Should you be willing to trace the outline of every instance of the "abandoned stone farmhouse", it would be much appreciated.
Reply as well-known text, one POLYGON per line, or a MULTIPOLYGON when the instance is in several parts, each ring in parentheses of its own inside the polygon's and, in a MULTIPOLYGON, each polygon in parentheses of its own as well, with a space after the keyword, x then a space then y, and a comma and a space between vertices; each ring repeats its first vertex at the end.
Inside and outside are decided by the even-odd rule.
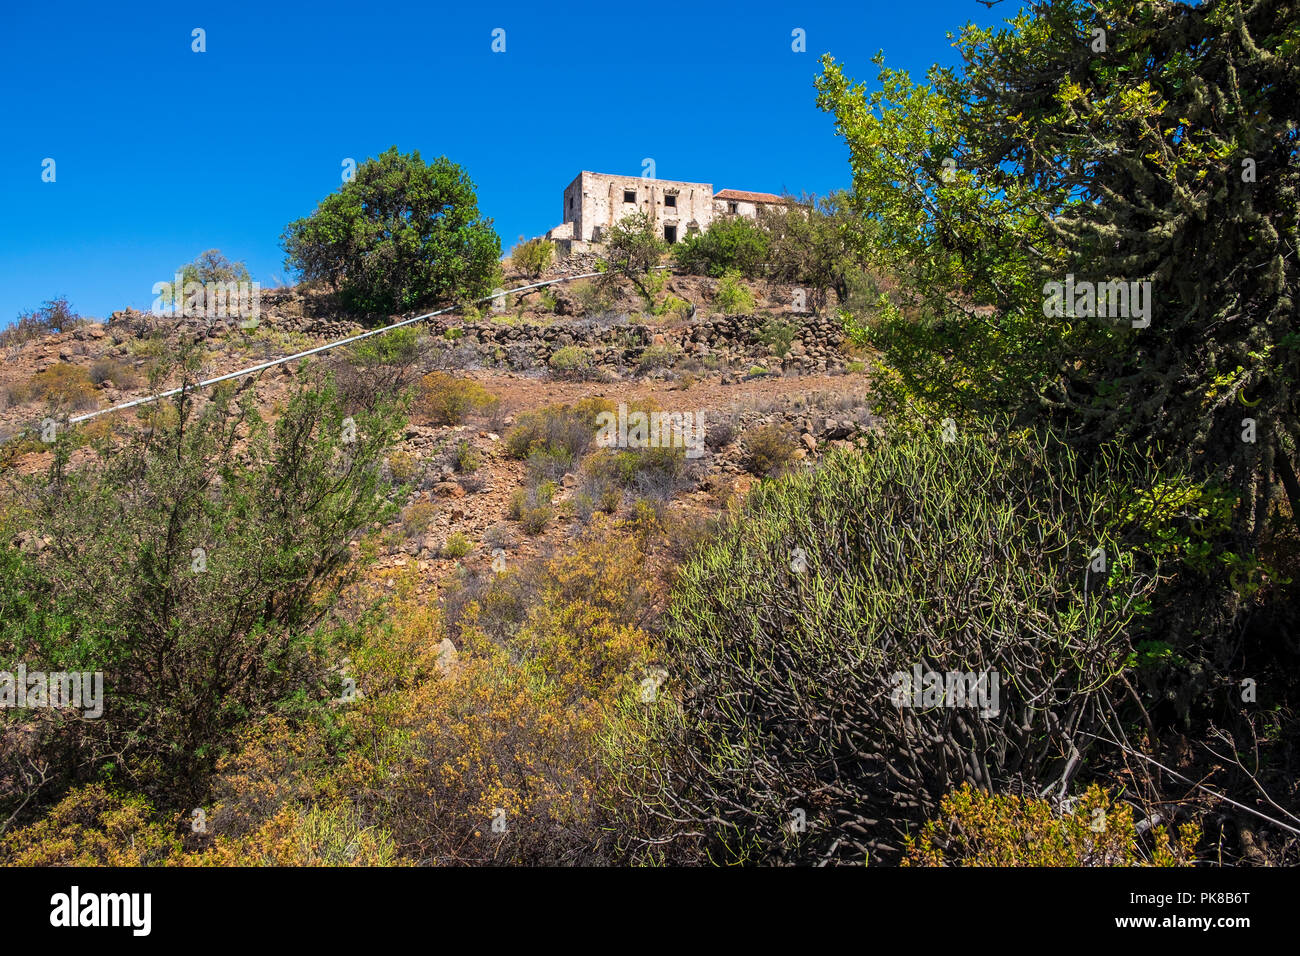
POLYGON ((781 205, 786 201, 776 194, 726 189, 714 194, 712 184, 615 175, 583 171, 563 190, 563 224, 548 231, 547 238, 567 247, 567 251, 584 251, 589 244, 602 242, 610 227, 627 216, 640 212, 646 214, 660 236, 670 244, 707 229, 714 220, 731 216, 757 217, 761 208, 781 205))

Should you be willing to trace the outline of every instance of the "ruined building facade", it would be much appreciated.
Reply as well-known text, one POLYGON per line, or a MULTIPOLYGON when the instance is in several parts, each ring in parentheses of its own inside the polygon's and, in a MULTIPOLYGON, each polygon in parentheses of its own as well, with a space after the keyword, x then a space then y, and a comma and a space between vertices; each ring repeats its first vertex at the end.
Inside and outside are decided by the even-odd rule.
POLYGON ((550 230, 546 237, 564 244, 574 251, 580 251, 590 244, 603 242, 612 226, 629 215, 644 213, 660 237, 670 245, 707 229, 714 219, 738 215, 756 218, 761 207, 782 204, 782 198, 773 194, 725 190, 715 195, 712 184, 607 174, 583 171, 565 188, 563 196, 563 224, 550 230))

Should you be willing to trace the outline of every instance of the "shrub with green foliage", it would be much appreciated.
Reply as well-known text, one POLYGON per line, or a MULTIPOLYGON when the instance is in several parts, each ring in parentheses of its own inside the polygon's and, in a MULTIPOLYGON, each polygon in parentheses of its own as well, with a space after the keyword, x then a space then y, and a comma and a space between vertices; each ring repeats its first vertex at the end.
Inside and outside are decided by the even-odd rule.
POLYGON ((521 235, 519 243, 511 250, 510 259, 512 265, 527 276, 537 278, 554 262, 555 244, 546 238, 540 237, 525 241, 521 235))
MULTIPOLYGON (((98 720, 63 720, 38 714, 46 779, 41 796, 82 780, 122 780, 162 805, 192 807, 217 756, 241 724, 276 707, 304 707, 330 692, 319 626, 356 568, 349 546, 355 535, 392 513, 379 477, 382 458, 403 421, 393 402, 346 414, 337 390, 327 383, 296 388, 273 426, 258 418, 249 393, 226 384, 199 398, 187 391, 148 410, 147 426, 100 439, 94 457, 70 468, 74 429, 60 433, 48 471, 22 486, 21 525, 49 539, 49 546, 30 556, 14 550, 7 533, 0 551, 16 572, 0 580, 0 669, 103 671, 105 708, 98 720)), ((39 781, 19 749, 0 748, 0 781, 39 781)), ((0 815, 22 805, 36 795, 22 788, 0 795, 0 815)), ((0 738, 33 718, 0 708, 0 738)))
POLYGON ((380 396, 397 394, 406 389, 419 373, 421 335, 414 326, 406 326, 364 339, 348 347, 326 355, 323 362, 332 375, 350 408, 371 406, 380 396))
POLYGON ((576 513, 584 521, 589 520, 594 513, 598 511, 610 514, 617 512, 623 501, 623 487, 611 477, 605 474, 596 474, 584 469, 579 485, 572 499, 576 513))
POLYGON ((733 270, 726 273, 719 282, 713 296, 713 306, 722 315, 742 315, 752 313, 755 307, 755 297, 752 291, 744 282, 739 272, 733 270))
POLYGON ((793 322, 780 319, 774 316, 768 316, 764 321, 759 333, 759 339, 774 355, 783 358, 787 355, 799 331, 799 326, 793 322))
MULTIPOLYGON (((743 443, 746 453, 746 467, 752 473, 761 477, 772 475, 791 461, 797 446, 797 438, 793 429, 785 424, 772 424, 760 427, 744 437, 743 443)), ((766 369, 761 369, 762 373, 766 374, 766 369)))
POLYGON ((444 543, 441 554, 443 558, 457 560, 467 555, 473 550, 473 546, 469 539, 461 532, 453 532, 444 543))
POLYGON ((1128 546, 1125 509, 1151 477, 1134 463, 1086 472, 1057 442, 974 436, 948 443, 929 435, 882 439, 864 450, 830 455, 821 469, 759 485, 729 522, 680 570, 664 623, 673 677, 653 706, 632 710, 613 747, 635 855, 675 862, 854 863, 898 857, 904 832, 934 815, 944 794, 964 781, 993 788, 1016 780, 1038 787, 1062 774, 1073 749, 1086 753, 1130 656, 1127 628, 1151 591, 1156 562, 1128 546), (947 707, 898 695, 916 669, 939 674, 998 674, 998 693, 981 709, 954 696, 947 707), (1088 573, 1098 546, 1110 556, 1106 573, 1088 573), (806 828, 791 827, 798 810, 806 817, 806 828))
POLYGON ((532 450, 526 461, 526 472, 530 480, 537 481, 558 479, 573 469, 575 462, 575 456, 564 447, 548 447, 532 450))
POLYGON ((611 487, 631 490, 660 499, 666 499, 682 486, 686 468, 685 449, 680 447, 651 447, 642 449, 626 450, 603 449, 589 456, 584 463, 583 470, 588 489, 601 489, 601 496, 592 499, 598 508, 605 499, 603 491, 611 487))
POLYGON ((402 528, 407 537, 414 537, 426 532, 439 511, 437 504, 431 501, 416 501, 409 505, 402 513, 402 528))
POLYGON ((341 758, 316 762, 330 775, 330 792, 345 794, 370 823, 391 833, 403 860, 459 865, 597 865, 611 862, 611 837, 600 801, 601 764, 600 735, 617 698, 634 696, 649 654, 649 637, 634 623, 647 617, 647 596, 641 571, 644 559, 635 539, 604 523, 570 540, 551 559, 516 563, 473 584, 471 576, 454 576, 463 602, 452 637, 459 653, 453 679, 440 679, 431 658, 444 629, 425 601, 413 602, 422 613, 390 616, 367 636, 366 660, 356 669, 368 695, 358 705, 341 758), (503 834, 490 831, 496 807, 505 811, 509 822, 503 834))
POLYGON ((604 283, 589 280, 576 283, 572 286, 571 292, 579 310, 580 315, 586 316, 603 312, 609 309, 614 300, 613 289, 604 283))
POLYGON ((651 313, 657 316, 664 316, 679 320, 684 320, 690 316, 692 307, 691 303, 682 297, 669 293, 658 303, 651 308, 651 313))
POLYGON ((515 425, 504 437, 504 448, 507 455, 517 459, 525 459, 538 450, 551 452, 564 451, 572 461, 580 458, 591 446, 599 429, 597 418, 600 413, 612 411, 617 407, 607 399, 587 398, 570 405, 551 405, 519 416, 515 425))
POLYGON ((669 368, 682 358, 682 351, 679 346, 666 345, 650 345, 643 350, 637 360, 637 371, 642 374, 656 370, 669 368))
POLYGON ((422 378, 414 406, 413 411, 436 424, 445 425, 455 425, 463 423, 471 414, 491 414, 500 402, 485 386, 471 379, 458 377, 444 372, 432 372, 422 378))
POLYGON ((507 512, 509 517, 520 522, 523 530, 530 535, 540 534, 549 523, 554 514, 553 499, 558 487, 555 482, 546 480, 518 490, 512 495, 507 512))
POLYGON ((482 456, 466 441, 462 440, 456 444, 453 454, 453 468, 460 473, 467 474, 475 471, 482 465, 482 456))
POLYGON ((413 484, 422 472, 423 462, 419 456, 403 449, 396 449, 386 459, 388 473, 394 486, 399 487, 413 484))
POLYGON ((110 382, 119 389, 131 389, 139 386, 142 382, 141 376, 132 368, 110 357, 103 357, 91 364, 89 371, 89 378, 93 384, 100 385, 106 382, 110 382))
POLYGON ((11 390, 11 400, 23 401, 42 400, 55 409, 61 411, 73 411, 94 408, 97 404, 94 392, 94 384, 90 373, 83 367, 63 362, 58 362, 35 374, 23 388, 11 390))
POLYGON ((561 347, 553 353, 548 361, 548 365, 556 375, 564 378, 583 379, 587 378, 594 374, 597 370, 591 351, 581 346, 571 345, 561 347))
POLYGON ((771 239, 769 233, 758 223, 745 216, 714 220, 705 232, 689 236, 672 248, 673 259, 678 268, 689 273, 718 277, 733 270, 750 277, 758 277, 766 263, 771 239))
POLYGON ((417 150, 405 155, 392 148, 359 166, 352 180, 321 201, 312 215, 289 224, 282 237, 287 267, 300 271, 306 279, 328 281, 340 290, 345 307, 369 313, 392 314, 437 302, 486 296, 499 269, 500 241, 489 220, 480 218, 474 184, 463 169, 443 156, 425 164, 417 150))
POLYGON ((114 867, 162 865, 175 860, 183 849, 174 828, 160 821, 147 800, 139 796, 113 793, 101 784, 93 784, 73 791, 37 822, 8 834, 0 834, 0 866, 97 866, 114 867))
POLYGON ((408 325, 368 337, 347 347, 348 361, 361 368, 372 369, 388 366, 411 364, 420 357, 420 335, 415 326, 408 325))

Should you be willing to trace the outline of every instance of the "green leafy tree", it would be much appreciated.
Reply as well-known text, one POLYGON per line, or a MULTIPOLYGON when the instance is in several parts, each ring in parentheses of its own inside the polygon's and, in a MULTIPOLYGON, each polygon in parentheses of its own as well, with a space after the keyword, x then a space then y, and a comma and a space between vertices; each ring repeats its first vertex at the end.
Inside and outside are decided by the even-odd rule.
POLYGON ((181 267, 179 271, 185 284, 192 281, 204 284, 211 283, 250 282, 252 278, 244 262, 232 262, 217 249, 212 249, 204 252, 193 261, 181 267))
POLYGON ((818 313, 826 306, 829 292, 833 291, 841 302, 849 297, 852 277, 861 269, 862 251, 873 226, 849 207, 846 194, 836 193, 822 198, 807 196, 799 203, 792 202, 779 209, 766 209, 761 215, 761 224, 770 236, 768 276, 776 281, 806 287, 810 306, 818 313))
POLYGON ((630 280, 648 304, 653 304, 655 294, 647 280, 650 270, 657 266, 668 246, 658 237, 653 224, 645 213, 636 213, 625 217, 611 227, 607 235, 603 263, 606 270, 599 281, 607 288, 620 277, 630 280))
POLYGON ((282 237, 287 267, 297 270, 307 279, 327 281, 340 291, 345 306, 364 312, 391 314, 442 301, 480 297, 490 291, 500 255, 500 241, 489 220, 480 217, 474 184, 461 167, 442 156, 426 164, 417 150, 405 155, 393 148, 359 165, 354 178, 321 202, 311 216, 289 224, 282 237))
POLYGON ((208 289, 215 285, 227 286, 231 283, 251 283, 251 276, 244 262, 232 262, 217 249, 211 249, 202 253, 194 260, 177 269, 176 274, 180 276, 179 285, 169 280, 171 287, 167 302, 178 307, 183 307, 186 303, 185 287, 192 283, 198 283, 208 289))
MULTIPOLYGON (((1192 739, 1223 727, 1238 742, 1256 736, 1260 706, 1219 690, 1248 678, 1276 695, 1270 705, 1286 712, 1297 690, 1286 577, 1262 565, 1260 553, 1285 563, 1291 550, 1274 531, 1300 514, 1296 476, 1297 418, 1300 171, 1295 105, 1300 95, 1300 10, 1295 2, 1054 0, 1034 3, 997 29, 965 28, 957 39, 961 65, 930 70, 924 83, 882 66, 874 91, 852 81, 827 57, 816 87, 850 149, 854 209, 879 229, 869 252, 898 277, 900 285, 851 317, 850 332, 878 350, 876 386, 898 418, 975 420, 993 410, 1021 425, 1048 425, 1092 465, 1112 443, 1153 452, 1171 481, 1138 493, 1162 502, 1157 541, 1172 557, 1147 617, 1131 629, 1139 664, 1129 713, 1151 741, 1174 729, 1192 739), (1050 301, 1067 278, 1086 283, 1150 283, 1147 316, 1094 317, 1083 298, 1077 315, 1060 315, 1050 301)), ((1274 767, 1292 764, 1297 740, 1282 726, 1253 771, 1223 781, 1229 797, 1257 801, 1264 786, 1283 804, 1291 781, 1274 767)))
POLYGON ((831 112, 851 151, 855 209, 879 224, 881 253, 909 276, 913 297, 892 303, 857 330, 881 348, 896 397, 973 414, 997 409, 1052 422, 1084 448, 1117 438, 1162 447, 1172 463, 1233 488, 1239 500, 1237 532, 1250 539, 1258 534, 1278 480, 1300 516, 1300 488, 1292 466, 1300 435, 1296 390, 1300 367, 1297 315, 1300 175, 1294 105, 1300 95, 1300 11, 1295 3, 1210 0, 1204 3, 1054 0, 1032 5, 1000 29, 965 28, 958 39, 962 68, 932 69, 924 85, 898 70, 881 69, 879 89, 869 95, 827 57, 818 84, 820 106, 831 112), (1150 314, 1135 321, 1049 315, 1047 284, 1071 277, 1096 282, 1150 283, 1150 314))

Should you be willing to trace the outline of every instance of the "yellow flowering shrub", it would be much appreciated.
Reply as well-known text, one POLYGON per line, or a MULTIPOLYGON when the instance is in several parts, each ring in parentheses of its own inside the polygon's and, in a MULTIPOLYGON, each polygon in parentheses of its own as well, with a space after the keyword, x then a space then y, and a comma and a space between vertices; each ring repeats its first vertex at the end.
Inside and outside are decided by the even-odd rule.
POLYGON ((118 795, 101 785, 90 785, 71 792, 37 822, 13 831, 0 839, 0 864, 10 866, 135 866, 164 864, 180 853, 181 845, 171 826, 159 821, 153 809, 143 797, 118 795))
POLYGON ((1181 825, 1174 834, 1165 823, 1152 827, 1149 848, 1139 840, 1132 807, 1115 799, 1107 790, 1093 784, 1076 800, 1070 813, 1060 814, 1045 800, 989 793, 966 784, 942 798, 939 817, 926 823, 917 836, 906 838, 903 866, 1157 866, 1166 867, 1191 865, 1200 835, 1200 827, 1190 823, 1181 825))

